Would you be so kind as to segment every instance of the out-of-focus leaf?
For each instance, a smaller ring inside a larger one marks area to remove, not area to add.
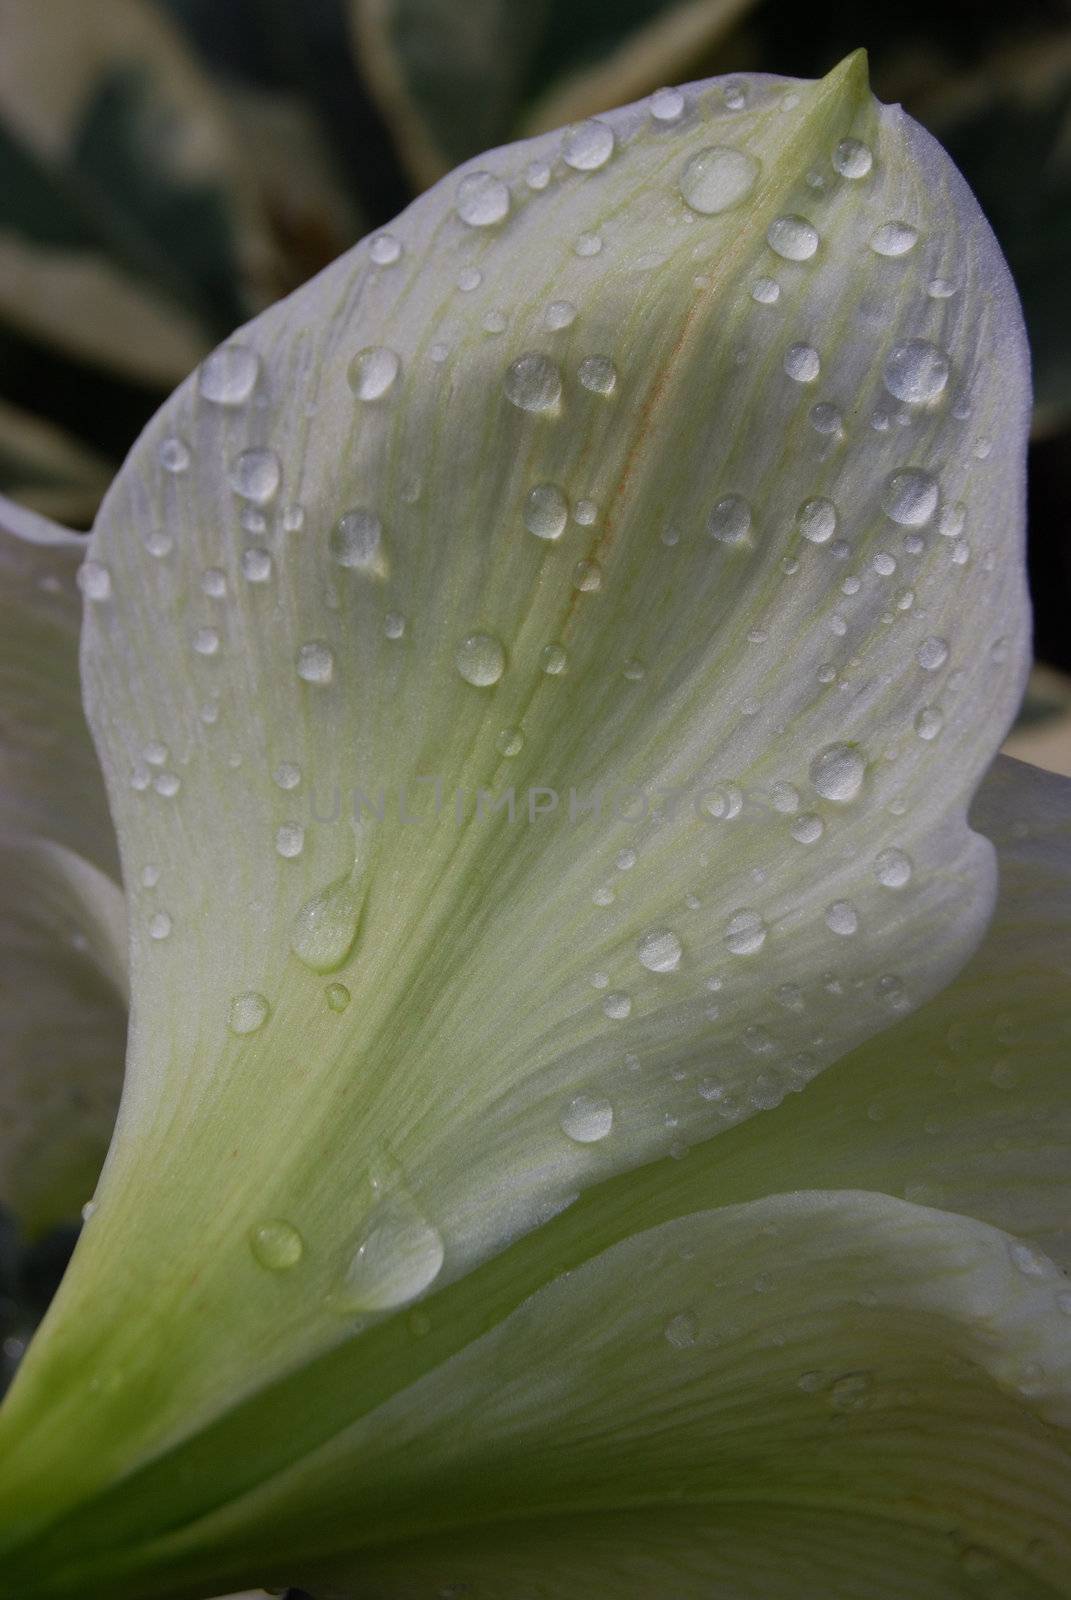
[[[524,120],[525,129],[535,132],[580,120],[656,89],[662,83],[679,81],[690,74],[698,61],[719,44],[752,8],[753,0],[681,0],[674,3],[647,0],[647,4],[627,6],[613,12],[616,28],[621,28],[621,10],[636,13],[636,31],[602,44],[582,68],[566,68],[562,80],[541,96]],[[642,12],[648,13],[651,20],[643,21]],[[556,29],[549,37],[561,37]]]
[[[472,0],[462,8],[452,0],[350,0],[357,46],[362,63],[415,181],[423,188],[456,163],[521,131],[537,132],[602,111],[688,75],[688,68],[748,10],[753,0],[621,0],[616,6],[580,8],[554,0]],[[523,110],[535,93],[541,96],[528,116]]]
[[[1056,773],[1071,777],[1071,678],[1048,667],[1034,666],[1018,720],[1004,747],[1006,753]]]
[[[131,276],[96,249],[50,249],[12,232],[0,233],[0,316],[21,332],[89,363],[118,371],[138,381],[166,387],[178,382],[205,354],[210,343],[197,319],[176,305],[162,300],[144,281]]]
[[[56,427],[0,400],[0,483],[12,498],[54,520],[76,526],[87,526],[113,473],[110,464]]]

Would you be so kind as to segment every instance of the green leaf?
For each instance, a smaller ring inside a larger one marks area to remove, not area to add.
[[[254,325],[178,391],[144,435],[110,493],[93,534],[83,672],[129,883],[152,864],[173,932],[153,940],[147,906],[131,905],[133,1016],[125,1098],[98,1206],[52,1314],[7,1401],[1,1454],[20,1460],[17,1484],[0,1476],[10,1573],[46,1572],[33,1536],[270,1381],[318,1359],[432,1287],[452,1284],[596,1183],[758,1118],[950,978],[977,943],[993,903],[992,848],[965,824],[968,800],[1016,708],[1027,660],[1020,542],[1026,363],[1014,295],[985,224],[948,160],[913,123],[870,100],[858,55],[817,85],[757,78],[730,105],[723,82],[688,87],[672,120],[644,105],[483,157]],[[816,996],[808,1015],[767,1025],[771,996],[793,984]],[[226,1497],[230,1456],[191,1480],[198,1494]],[[85,1418],[84,1372],[118,1374]],[[78,1565],[67,1528],[47,1559]],[[569,798],[613,801],[569,820]],[[662,797],[657,818],[622,796]],[[126,1556],[114,1532],[108,1583]],[[352,821],[353,787],[370,799]]]

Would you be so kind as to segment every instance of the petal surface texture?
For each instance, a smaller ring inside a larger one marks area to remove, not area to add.
[[[993,848],[965,822],[968,803],[1016,708],[1027,657],[1021,540],[1027,370],[1018,306],[992,237],[957,172],[919,127],[871,99],[859,55],[817,84],[755,77],[740,107],[715,82],[689,87],[672,125],[643,104],[479,158],[210,357],[151,423],[110,492],[92,536],[83,659],[87,708],[105,769],[128,884],[158,871],[152,906],[131,892],[133,1017],[123,1105],[99,1204],[52,1317],[9,1402],[10,1428],[41,1431],[23,1477],[22,1533],[58,1514],[46,1464],[68,1395],[50,1372],[50,1341],[121,1374],[121,1399],[103,1399],[92,1447],[59,1492],[71,1502],[248,1391],[485,1261],[597,1183],[762,1118],[827,1067],[947,983],[975,948],[993,906]],[[103,1286],[154,1304],[155,1332],[118,1315]],[[772,996],[800,988],[814,1001],[768,1024]],[[48,1387],[51,1419],[35,1422],[35,1394]]]

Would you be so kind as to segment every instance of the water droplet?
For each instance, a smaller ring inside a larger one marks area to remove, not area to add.
[[[924,706],[918,712],[914,720],[914,729],[917,735],[924,740],[931,741],[937,738],[944,726],[944,717],[937,708],[930,706]]]
[[[923,641],[917,652],[916,658],[920,667],[927,671],[937,671],[948,661],[949,649],[947,642],[939,637],[932,636]]]
[[[362,401],[374,401],[385,395],[397,379],[401,364],[398,355],[392,350],[385,347],[368,347],[359,351],[351,360],[348,370],[348,380],[355,397]]]
[[[281,825],[277,830],[275,837],[275,848],[280,857],[291,859],[298,857],[302,852],[304,845],[304,828],[296,822],[289,822]]]
[[[586,559],[578,562],[574,568],[573,579],[574,587],[581,592],[597,592],[602,586],[602,571],[597,561]]]
[[[752,519],[750,506],[744,498],[736,493],[720,498],[713,507],[708,519],[708,533],[717,540],[729,544],[737,543],[745,538],[751,527]]]
[[[646,670],[642,662],[635,659],[631,659],[623,665],[622,674],[625,679],[631,682],[638,682],[643,680],[646,675]]]
[[[297,532],[303,527],[305,520],[305,510],[299,503],[286,506],[282,513],[282,525],[285,532]]]
[[[574,252],[578,257],[587,258],[596,255],[602,250],[602,239],[597,233],[585,232],[579,235],[574,246]]]
[[[586,358],[580,363],[577,375],[580,383],[586,390],[603,395],[610,395],[617,385],[617,373],[615,365],[609,357],[596,355]]]
[[[546,356],[536,353],[525,353],[508,367],[504,380],[504,392],[512,404],[525,411],[538,412],[554,409],[558,404],[561,396],[562,381],[559,367]]]
[[[585,526],[591,525],[595,522],[598,511],[597,505],[591,500],[583,499],[577,501],[573,509],[573,519],[578,525]]]
[[[168,913],[161,911],[153,915],[150,919],[148,926],[149,935],[155,942],[167,939],[172,931],[172,919]]]
[[[899,525],[915,527],[924,525],[929,521],[937,507],[939,491],[937,481],[929,472],[918,468],[904,468],[891,474],[886,482],[882,498],[882,505],[887,515]]]
[[[350,990],[342,983],[335,982],[328,985],[325,990],[325,999],[330,1010],[340,1014],[348,1008],[352,998]]]
[[[870,240],[870,247],[878,255],[893,258],[903,256],[911,250],[917,241],[918,233],[914,227],[904,221],[890,221],[878,229]]]
[[[1024,1276],[1041,1278],[1050,1276],[1053,1270],[1052,1265],[1048,1259],[1027,1243],[1017,1240],[1009,1241],[1008,1250],[1013,1264]]]
[[[348,1269],[343,1293],[348,1307],[369,1312],[390,1310],[406,1304],[430,1286],[439,1274],[446,1256],[442,1236],[420,1213],[410,1197],[399,1191],[379,1206],[366,1227]]]
[[[767,936],[768,929],[762,917],[757,911],[745,908],[737,911],[731,917],[726,927],[724,941],[726,948],[735,955],[747,955],[755,953],[762,948]]]
[[[549,644],[542,649],[541,656],[541,666],[544,674],[554,676],[560,675],[565,671],[568,659],[566,650],[561,645]]]
[[[781,781],[771,784],[770,795],[774,809],[783,814],[793,814],[797,812],[801,803],[801,795],[794,785]]]
[[[281,464],[275,452],[267,449],[251,449],[241,453],[232,464],[230,475],[231,488],[241,497],[257,504],[267,504],[277,493],[281,480]]]
[[[330,552],[334,560],[343,567],[365,571],[374,571],[380,564],[382,525],[377,515],[368,509],[356,508],[344,512],[332,530],[329,541]]]
[[[839,803],[847,803],[855,799],[862,787],[866,772],[866,764],[863,752],[856,744],[836,743],[826,747],[815,756],[810,767],[810,780],[817,793],[824,798]]]
[[[256,384],[259,375],[260,361],[256,351],[249,346],[237,343],[222,346],[206,358],[199,371],[198,383],[199,391],[205,399],[220,405],[239,405],[248,399]]]
[[[577,314],[577,308],[572,302],[563,300],[556,300],[549,303],[545,310],[543,320],[544,326],[553,331],[557,331],[568,327],[575,321]]]
[[[405,631],[405,618],[398,612],[387,612],[384,621],[384,633],[389,640],[396,640],[402,638]]]
[[[459,291],[466,293],[471,293],[479,287],[483,280],[482,272],[478,269],[473,267],[467,267],[460,272],[456,280]]]
[[[537,192],[546,188],[549,184],[551,177],[551,168],[545,161],[531,161],[525,171],[525,180],[529,188]]]
[[[903,851],[897,848],[889,848],[880,852],[875,860],[874,868],[877,880],[882,886],[895,889],[903,887],[909,882],[912,874],[912,863],[910,857]]]
[[[817,251],[820,242],[818,233],[814,226],[803,218],[795,215],[777,217],[770,225],[767,231],[767,242],[772,250],[783,259],[793,261],[803,261],[812,258]]]
[[[657,90],[651,95],[649,103],[651,115],[655,120],[666,123],[678,120],[686,107],[684,97],[679,89],[672,87],[664,87]]]
[[[258,1031],[266,1022],[270,1014],[270,1005],[264,995],[255,991],[248,991],[234,997],[231,1002],[229,1016],[229,1024],[231,1031],[238,1035],[246,1035]]]
[[[809,383],[815,381],[819,374],[821,365],[819,353],[814,347],[804,343],[795,343],[787,349],[783,361],[783,368],[787,376],[799,383]]]
[[[194,651],[201,656],[210,657],[219,653],[221,641],[218,631],[209,627],[203,627],[196,630],[191,638]]]
[[[456,194],[456,211],[461,220],[470,226],[481,227],[493,225],[503,220],[508,214],[510,207],[510,195],[507,184],[490,172],[479,170],[468,174],[459,182]]]
[[[317,973],[329,973],[341,966],[349,956],[356,941],[363,895],[359,894],[351,873],[329,885],[306,901],[295,916],[291,931],[291,950],[306,966]]]
[[[858,914],[851,902],[842,900],[833,903],[825,910],[825,921],[830,930],[835,934],[846,937],[853,935],[858,931]]]
[[[373,237],[370,242],[369,253],[371,260],[377,265],[391,265],[398,261],[402,253],[402,246],[399,240],[389,233],[384,232]]]
[[[560,1118],[561,1130],[574,1142],[585,1144],[598,1142],[607,1136],[612,1129],[614,1113],[611,1103],[607,1099],[578,1094],[564,1109]]]
[[[767,277],[760,277],[753,285],[751,291],[751,298],[756,302],[762,304],[774,304],[780,299],[780,286],[775,279]]]
[[[102,602],[108,600],[113,592],[109,569],[101,563],[92,560],[82,561],[76,573],[77,586],[86,600],[93,602]]]
[[[562,147],[562,160],[576,171],[593,171],[605,165],[612,155],[615,141],[613,131],[607,123],[591,118],[571,128],[564,135]]]
[[[179,436],[169,436],[162,441],[158,450],[158,458],[163,469],[171,474],[180,474],[186,471],[190,465],[191,455],[188,445]]]
[[[201,584],[202,593],[211,598],[224,598],[227,592],[226,577],[222,569],[218,568],[208,568],[202,573]]]
[[[665,1339],[673,1348],[681,1350],[694,1347],[698,1339],[698,1322],[694,1313],[685,1311],[673,1316],[666,1325],[664,1332]]]
[[[524,503],[523,518],[525,527],[537,537],[548,540],[557,540],[565,529],[568,515],[568,503],[562,490],[553,484],[538,484],[530,490]]]
[[[524,734],[519,728],[508,728],[500,731],[496,739],[496,748],[501,755],[508,758],[519,754],[524,744]]]
[[[715,787],[705,792],[701,798],[702,808],[711,816],[719,820],[734,820],[742,810],[744,797],[741,789],[736,784],[724,784]]]
[[[469,684],[479,687],[493,686],[502,678],[506,664],[506,653],[500,641],[490,635],[474,632],[463,640],[455,655],[455,663],[460,676]]]
[[[940,276],[932,278],[928,286],[928,294],[931,298],[938,299],[951,298],[957,291],[957,285],[951,280]]]
[[[251,547],[244,551],[241,558],[241,567],[244,576],[249,583],[263,583],[270,580],[273,568],[272,557],[268,551],[259,547]]]
[[[309,684],[326,685],[332,681],[334,673],[334,654],[326,644],[319,641],[311,641],[300,646],[296,658],[296,665],[298,676]]]
[[[817,842],[821,837],[824,831],[824,825],[820,817],[812,813],[806,813],[795,817],[790,825],[790,834],[796,842],[807,845]]]
[[[949,376],[949,361],[945,353],[930,341],[914,339],[893,347],[884,367],[884,381],[887,388],[895,397],[910,403],[921,403],[933,400],[944,390]]]
[[[664,973],[674,971],[679,967],[683,952],[681,941],[671,929],[657,928],[646,931],[638,940],[637,953],[640,963],[651,972]]]
[[[602,1008],[605,1015],[612,1020],[624,1020],[630,1015],[632,1006],[631,996],[618,990],[605,995]]]
[[[685,165],[679,179],[679,189],[684,200],[693,211],[703,215],[713,215],[727,210],[743,201],[752,191],[760,171],[760,162],[752,155],[729,147],[711,146],[697,152]]]
[[[853,138],[847,138],[837,143],[832,156],[832,166],[842,176],[850,179],[857,180],[867,176],[873,167],[873,156],[869,147],[861,141]]]
[[[292,1225],[282,1220],[274,1219],[258,1224],[250,1230],[249,1239],[250,1247],[256,1261],[268,1271],[279,1272],[291,1269],[299,1263],[304,1253],[304,1243],[300,1234]]]
[[[273,780],[282,790],[291,790],[297,787],[301,781],[301,770],[296,764],[288,762],[282,762],[274,769]]]
[[[832,537],[837,527],[836,507],[832,501],[823,497],[815,497],[804,502],[798,509],[796,516],[797,527],[802,536],[812,543],[821,544],[828,542]]]

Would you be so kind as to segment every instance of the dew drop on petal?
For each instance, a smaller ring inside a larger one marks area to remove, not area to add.
[[[456,651],[455,662],[459,674],[468,683],[477,687],[490,687],[497,683],[503,675],[506,663],[506,653],[500,641],[492,636],[484,633],[473,633],[466,637]]]
[[[884,380],[886,388],[897,398],[910,403],[923,403],[936,399],[945,388],[950,371],[948,357],[938,346],[927,340],[914,339],[894,346],[885,363]]]
[[[109,569],[101,563],[90,560],[82,562],[76,573],[77,586],[86,600],[94,602],[102,602],[108,600],[113,592]]]
[[[744,908],[734,913],[726,926],[724,937],[725,946],[734,955],[747,955],[755,953],[762,948],[767,936],[768,929],[761,915],[755,910]]]
[[[597,355],[585,358],[580,364],[577,375],[582,387],[591,392],[609,396],[616,387],[618,375],[613,361],[607,356]]]
[[[154,914],[149,920],[148,929],[150,937],[155,941],[162,941],[170,936],[172,929],[172,919],[167,912],[161,911]]]
[[[372,237],[369,248],[369,254],[372,261],[377,265],[391,265],[398,261],[402,253],[402,246],[399,240],[389,233],[384,232]]]
[[[611,1103],[603,1098],[578,1094],[564,1109],[560,1118],[560,1127],[567,1137],[577,1143],[585,1144],[598,1142],[608,1136],[612,1129],[614,1113]]]
[[[343,567],[367,571],[376,568],[380,555],[383,526],[378,516],[367,508],[353,508],[343,513],[331,532],[329,542],[330,552],[334,560]]]
[[[304,828],[296,822],[283,823],[277,830],[275,837],[275,846],[277,854],[284,859],[293,859],[301,855],[304,845]]]
[[[827,746],[816,755],[810,766],[810,780],[817,793],[823,798],[840,803],[847,803],[855,799],[862,787],[866,772],[866,762],[862,751],[858,746],[846,743],[836,743]]]
[[[821,544],[828,542],[832,537],[837,527],[836,507],[832,501],[823,497],[816,497],[803,502],[797,511],[796,518],[797,527],[802,536],[812,543]]]
[[[681,942],[676,933],[666,928],[657,928],[646,931],[638,940],[637,953],[640,963],[651,972],[664,973],[676,970],[680,964],[683,952]]]
[[[264,995],[255,991],[248,991],[235,996],[231,1002],[229,1014],[229,1024],[231,1031],[237,1035],[246,1035],[258,1031],[266,1022],[270,1013],[270,1005]]]
[[[318,973],[329,973],[341,966],[349,956],[357,937],[362,899],[348,875],[310,897],[300,908],[291,926],[291,950],[309,969]]]
[[[162,441],[158,450],[158,458],[163,469],[173,475],[185,472],[190,465],[191,455],[189,448],[185,441],[177,436],[169,436]]]
[[[526,496],[523,512],[523,522],[528,531],[540,538],[547,540],[556,540],[562,535],[568,519],[568,505],[565,494],[557,485],[545,483],[534,486]]]
[[[408,1303],[429,1287],[439,1275],[445,1258],[445,1247],[440,1233],[417,1210],[413,1202],[391,1197],[374,1212],[364,1229],[346,1275],[343,1297],[351,1308],[369,1312],[390,1310]]]
[[[608,123],[591,118],[565,131],[562,147],[562,158],[567,165],[578,171],[594,171],[606,164],[614,150],[614,134]]]
[[[252,393],[259,375],[260,361],[256,351],[249,346],[237,343],[222,346],[207,357],[199,370],[198,379],[199,393],[206,399],[216,404],[234,406],[244,403]]]
[[[296,658],[296,666],[298,675],[302,680],[311,684],[326,685],[332,681],[334,673],[334,654],[327,645],[319,641],[311,641],[299,646]]]
[[[385,395],[397,379],[401,364],[398,355],[391,349],[384,347],[366,347],[355,354],[348,367],[348,382],[356,398],[362,401],[374,401]]]
[[[606,995],[603,1002],[603,1012],[610,1020],[624,1020],[630,1015],[632,1007],[631,997],[626,992],[615,991]]]
[[[504,391],[508,400],[522,411],[540,412],[555,409],[561,397],[562,382],[559,368],[551,359],[539,353],[525,353],[509,365],[504,378]]]
[[[803,261],[812,258],[817,252],[820,240],[818,232],[811,223],[796,215],[786,215],[774,219],[767,231],[767,241],[771,249],[784,260]]]
[[[259,505],[269,503],[278,490],[281,479],[281,465],[277,453],[268,449],[251,449],[241,453],[232,464],[229,481],[233,490],[241,497]]]
[[[490,226],[503,220],[510,210],[510,196],[508,187],[502,180],[490,172],[479,170],[467,174],[458,185],[456,196],[456,208],[458,216],[469,226],[478,227]]]
[[[664,87],[657,90],[651,95],[649,103],[651,115],[657,121],[666,123],[678,120],[684,112],[685,104],[684,97],[680,90],[674,87]]]
[[[838,143],[833,152],[832,165],[841,176],[854,180],[862,179],[869,174],[873,166],[873,156],[869,147],[859,139],[847,138]]]
[[[256,1261],[267,1271],[278,1272],[290,1270],[301,1261],[304,1251],[304,1243],[300,1234],[292,1225],[282,1219],[272,1219],[256,1225],[250,1230],[249,1237],[250,1248]]]
[[[259,547],[251,547],[243,552],[241,559],[242,573],[249,583],[263,583],[270,580],[273,568],[272,557],[268,551]]]
[[[819,375],[821,364],[818,351],[806,343],[795,343],[788,348],[783,359],[783,368],[787,376],[799,383],[809,383],[815,381]]]
[[[703,215],[713,215],[724,211],[742,202],[751,193],[760,172],[760,163],[753,155],[730,147],[712,146],[701,150],[691,157],[681,172],[679,183],[681,195],[692,210]]]
[[[747,501],[739,494],[730,494],[719,499],[711,510],[708,520],[708,534],[721,542],[729,544],[739,543],[747,536],[752,524],[751,510]]]
[[[912,863],[910,857],[903,851],[897,848],[889,848],[880,852],[875,859],[874,867],[876,879],[883,887],[896,889],[904,887],[910,880],[912,873]]]
[[[944,717],[937,708],[930,706],[924,706],[916,714],[913,725],[917,736],[925,741],[931,741],[937,738],[944,726]]]
[[[917,468],[905,468],[891,474],[885,484],[881,503],[886,513],[897,525],[915,527],[922,526],[929,521],[937,507],[939,491],[936,479],[927,471]]]
[[[780,298],[780,286],[775,279],[767,277],[759,277],[751,287],[751,299],[760,304],[775,304]]]
[[[936,636],[932,636],[923,641],[917,652],[916,658],[920,667],[927,671],[937,671],[948,661],[949,649],[947,642],[943,639]]]
[[[844,937],[853,936],[858,930],[858,914],[851,902],[842,900],[832,903],[825,911],[825,921],[831,932]]]
[[[870,240],[870,247],[878,255],[891,258],[901,257],[909,252],[917,242],[918,232],[913,226],[905,222],[893,220],[886,223],[877,230]]]
[[[342,983],[335,982],[328,985],[325,990],[325,998],[329,1009],[339,1015],[348,1008],[352,998],[350,990]]]

